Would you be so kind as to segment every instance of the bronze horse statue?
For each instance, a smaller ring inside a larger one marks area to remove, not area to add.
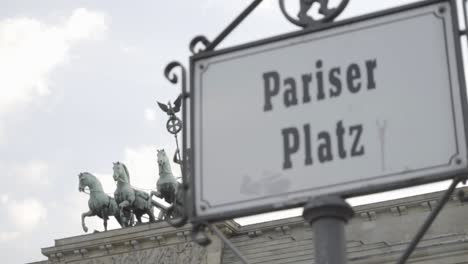
[[[121,217],[125,220],[126,216],[126,212],[132,212],[135,216],[139,224],[143,223],[141,219],[142,215],[147,214],[150,222],[156,222],[156,220],[153,211],[153,206],[163,209],[166,209],[156,202],[150,199],[150,195],[143,191],[137,190],[132,187],[130,183],[130,176],[127,168],[124,164],[120,162],[116,162],[113,166],[113,177],[117,184],[117,188],[114,194],[115,199],[119,207]]]
[[[107,222],[110,216],[114,216],[117,221],[122,227],[127,226],[127,223],[123,222],[121,218],[119,208],[115,200],[111,197],[104,193],[102,185],[98,179],[92,174],[87,172],[83,172],[78,175],[79,179],[79,191],[84,192],[86,187],[88,187],[90,191],[90,196],[88,202],[89,211],[82,214],[81,218],[82,220],[82,227],[85,232],[89,231],[85,223],[85,217],[96,216],[100,217],[103,221],[105,231],[107,231]]]

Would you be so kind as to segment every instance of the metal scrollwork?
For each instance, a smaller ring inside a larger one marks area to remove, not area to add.
[[[164,74],[167,80],[174,84],[178,84],[179,82],[179,78],[175,71],[176,67],[180,69],[181,84],[182,92],[186,94],[186,70],[184,66],[179,62],[175,61],[169,63],[166,67],[164,71]]]
[[[203,52],[209,51],[213,51],[234,29],[238,27],[241,22],[262,3],[263,0],[253,0],[253,2],[245,9],[212,41],[209,41],[206,37],[202,36],[198,36],[193,39],[190,43],[190,49],[193,54],[197,54]],[[205,48],[196,50],[197,45],[201,43]]]
[[[190,41],[189,48],[192,53],[192,54],[196,54],[206,50],[211,43],[205,36],[200,36],[196,36],[191,42]],[[203,48],[199,49],[197,49],[197,47],[199,44],[203,45]]]
[[[287,19],[292,23],[300,27],[307,28],[313,27],[321,24],[331,22],[337,17],[341,14],[348,4],[350,0],[342,0],[338,7],[334,8],[329,8],[328,4],[329,0],[300,0],[300,10],[296,18],[292,17],[287,11],[285,7],[285,0],[279,0],[279,4],[282,12]],[[314,18],[307,13],[312,7],[314,3],[320,4],[319,13],[324,16],[320,18]]]

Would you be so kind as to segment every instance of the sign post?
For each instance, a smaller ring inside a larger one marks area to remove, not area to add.
[[[350,205],[342,198],[337,196],[325,196],[311,199],[304,208],[303,217],[313,228],[315,251],[315,263],[320,264],[334,263],[339,264],[347,264],[346,249],[345,225],[351,218],[354,214],[354,212]]]

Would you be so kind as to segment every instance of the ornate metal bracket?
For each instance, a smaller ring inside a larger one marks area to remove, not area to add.
[[[287,19],[293,24],[303,28],[308,28],[333,21],[337,17],[341,14],[348,4],[350,0],[342,0],[338,7],[334,8],[328,8],[328,0],[300,0],[300,10],[296,18],[292,17],[287,11],[285,7],[285,0],[279,0],[279,4],[282,12]],[[256,9],[263,0],[254,0],[234,21],[229,24],[227,28],[220,33],[213,41],[209,41],[205,36],[201,35],[194,37],[190,43],[189,48],[192,53],[195,54],[202,52],[212,51],[236,28],[252,11]],[[308,15],[308,11],[313,7],[314,3],[318,3],[320,5],[319,12],[324,17],[316,19]]]
[[[167,80],[173,84],[177,84],[180,82],[182,92],[184,99],[188,96],[187,91],[187,76],[185,67],[179,62],[178,61],[175,61],[171,62],[165,67],[164,74]],[[179,77],[175,71],[178,67],[180,71],[179,75]],[[179,80],[180,77],[180,81]]]
[[[204,36],[200,35],[201,36],[197,36],[190,42],[189,47],[189,48],[193,55],[194,54],[207,50],[208,46],[212,43]],[[201,49],[197,49],[197,45],[199,44],[202,45]]]
[[[251,12],[256,9],[263,0],[254,0],[234,21],[229,24],[227,28],[222,31],[212,42],[208,40],[205,36],[198,36],[193,39],[190,43],[190,51],[194,54],[208,51],[212,51],[232,32]],[[204,48],[196,50],[196,46],[200,44],[204,46]]]
[[[348,4],[350,0],[342,0],[338,7],[334,8],[329,8],[328,4],[329,0],[300,0],[300,10],[296,18],[292,17],[287,11],[285,7],[285,0],[279,0],[280,9],[286,18],[292,23],[297,26],[304,28],[309,28],[314,27],[318,25],[326,23],[331,22],[337,17],[341,14]],[[312,7],[316,3],[320,5],[319,12],[323,17],[318,19],[314,18],[307,13]]]

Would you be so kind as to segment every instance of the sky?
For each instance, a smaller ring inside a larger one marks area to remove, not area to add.
[[[165,131],[166,115],[157,108],[156,101],[166,102],[175,99],[180,92],[179,88],[170,84],[163,76],[163,69],[171,60],[178,60],[187,65],[190,54],[188,47],[191,38],[201,34],[212,39],[249,4],[249,0],[156,1],[152,0],[129,1],[57,0],[0,0],[0,97],[0,234],[0,253],[3,263],[23,263],[45,259],[40,252],[41,248],[53,245],[55,239],[83,234],[80,215],[88,210],[86,194],[78,192],[78,173],[90,172],[100,179],[107,193],[113,193],[116,187],[112,179],[112,162],[121,161],[127,165],[132,176],[132,185],[141,189],[155,189],[158,174],[155,150],[165,148],[172,158],[175,148],[174,138]],[[260,7],[221,44],[221,48],[296,30],[282,15],[275,0],[264,0]],[[402,0],[352,0],[340,19],[416,1]],[[447,182],[383,195],[384,199],[443,189]],[[298,210],[261,217],[240,219],[240,223],[247,224],[255,221],[299,214]],[[86,218],[90,230],[102,230],[102,220],[95,218]],[[356,198],[351,203],[358,204],[369,200]],[[173,165],[174,175],[179,176],[181,171]],[[116,222],[111,219],[110,228],[117,228]],[[333,6],[338,1],[330,1]]]

